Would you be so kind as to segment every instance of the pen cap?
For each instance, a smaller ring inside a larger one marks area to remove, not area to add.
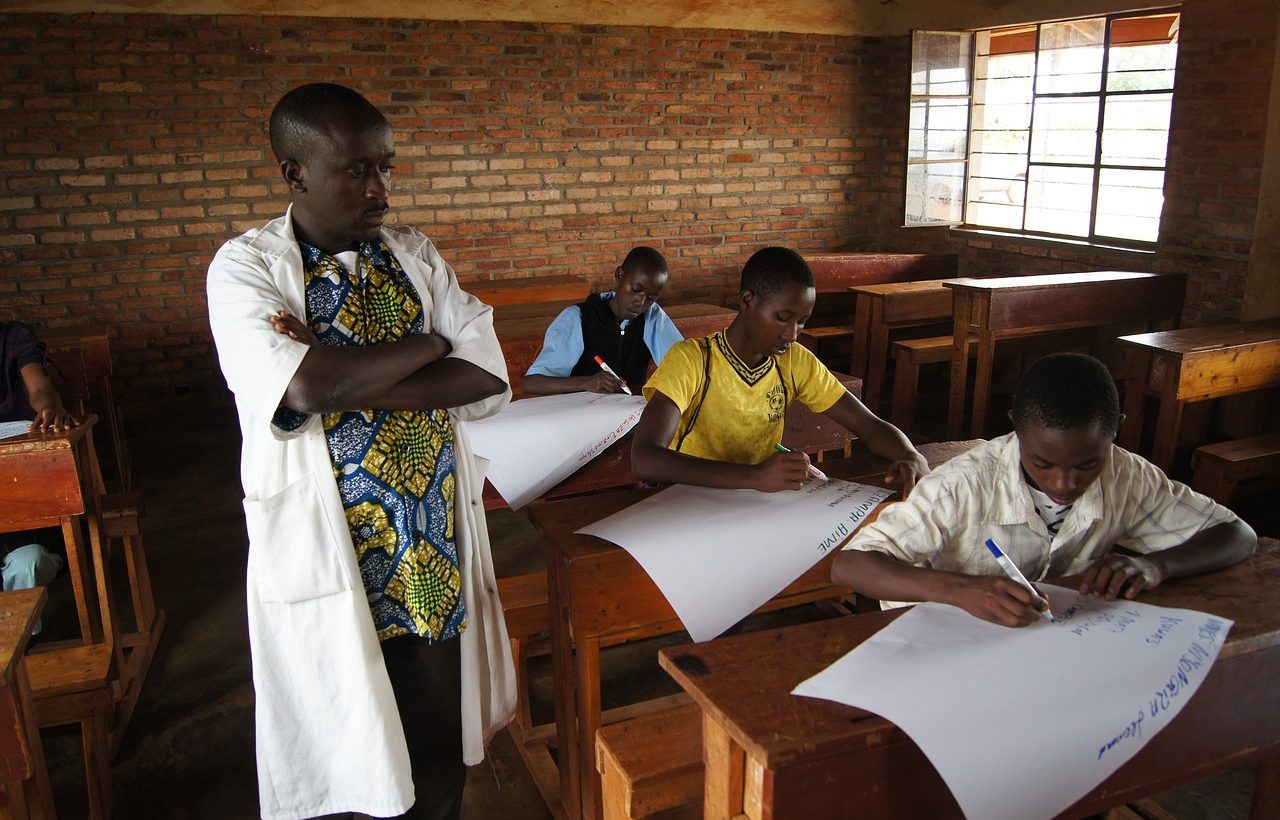
[[[994,557],[998,559],[1003,557],[1003,553],[993,539],[987,539],[985,543],[987,547]]]

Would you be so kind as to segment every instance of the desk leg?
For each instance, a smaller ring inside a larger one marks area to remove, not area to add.
[[[856,377],[865,379],[868,356],[868,344],[870,332],[870,299],[864,296],[857,296],[855,304],[855,311],[854,330],[851,349],[850,374]]]
[[[578,734],[577,741],[577,758],[579,762],[579,780],[581,792],[581,817],[585,820],[598,820],[601,816],[601,784],[599,774],[594,765],[594,755],[596,734],[601,725],[600,642],[595,638],[579,639],[574,658],[577,701],[578,710],[577,715]]]
[[[994,359],[995,338],[990,332],[980,334],[975,369],[975,381],[970,438],[980,438],[984,437],[985,419],[990,396],[991,379]]]
[[[580,765],[576,737],[576,723],[577,705],[574,682],[575,663],[572,638],[568,621],[568,601],[562,602],[560,590],[564,589],[564,567],[548,549],[548,587],[551,629],[552,662],[557,751],[557,764],[560,788],[560,802],[566,816],[575,819],[581,817],[580,790],[578,775]]]
[[[881,397],[887,361],[889,329],[885,325],[883,319],[883,300],[876,300],[872,308],[872,319],[870,324],[868,358],[863,389],[863,401],[875,414],[880,412]]]
[[[22,789],[26,805],[27,816],[33,820],[54,820],[55,816],[51,787],[33,702],[25,663],[19,662],[15,670],[15,685],[17,705],[30,759],[32,772]]]
[[[949,440],[958,440],[964,438],[962,434],[968,373],[969,352],[971,341],[968,330],[969,322],[969,297],[961,292],[957,292],[954,297],[953,310],[953,344],[949,393],[948,420],[947,428]]]
[[[1179,431],[1185,403],[1176,398],[1177,378],[1167,379],[1166,386],[1161,395],[1153,444],[1151,461],[1167,473],[1172,467],[1178,442]]]
[[[1264,759],[1257,764],[1255,770],[1255,779],[1250,818],[1254,820],[1266,820],[1280,816],[1280,756],[1273,756]]]
[[[739,816],[743,811],[743,796],[745,777],[745,752],[731,738],[721,724],[703,711],[704,808],[704,820],[722,820]]]
[[[83,643],[92,643],[101,639],[101,632],[98,626],[97,609],[93,604],[95,596],[90,593],[92,576],[87,558],[85,541],[82,530],[80,517],[62,518],[62,530],[65,547],[67,551],[67,562],[79,619],[81,639]]]
[[[1136,453],[1140,445],[1143,416],[1143,407],[1151,362],[1150,354],[1133,349],[1129,354],[1127,366],[1129,370],[1125,378],[1124,417],[1116,442],[1125,449]]]

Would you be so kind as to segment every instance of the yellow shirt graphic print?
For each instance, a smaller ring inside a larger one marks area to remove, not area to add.
[[[723,331],[706,338],[685,340],[672,347],[643,389],[646,400],[659,392],[671,399],[681,411],[680,423],[670,448],[695,457],[742,464],[758,464],[773,454],[773,445],[781,441],[787,408],[793,400],[800,400],[816,413],[826,412],[846,392],[842,384],[807,349],[794,344],[781,356],[768,356],[752,369],[735,354]]]

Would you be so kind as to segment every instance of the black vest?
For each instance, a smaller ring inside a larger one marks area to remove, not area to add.
[[[571,371],[572,376],[592,375],[601,371],[594,359],[598,354],[627,384],[632,391],[638,395],[646,379],[648,366],[653,356],[644,340],[645,313],[632,320],[622,329],[607,301],[598,294],[591,294],[579,307],[582,320],[583,353]]]

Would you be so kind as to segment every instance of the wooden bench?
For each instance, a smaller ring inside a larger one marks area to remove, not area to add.
[[[105,428],[96,439],[105,479],[109,486],[127,490],[130,485],[130,459],[123,432],[123,421],[116,403],[111,382],[112,364],[107,332],[101,327],[78,326],[40,329],[39,336],[46,346],[46,352],[53,365],[50,376],[66,407],[81,417],[93,412],[100,416]]]
[[[681,818],[698,818],[702,817],[703,773],[701,726],[701,709],[695,704],[689,703],[675,708],[640,716],[600,728],[596,736],[596,767],[602,779],[602,811],[604,820],[628,820],[659,815],[666,820]]]
[[[856,373],[845,357],[849,355],[855,327],[855,296],[849,289],[854,286],[955,277],[958,269],[957,255],[951,254],[881,253],[877,252],[840,252],[806,255],[806,259],[813,273],[817,295],[814,310],[799,341],[830,367]]]
[[[463,289],[490,306],[532,303],[585,298],[590,290],[587,278],[579,275],[554,276],[468,282],[460,283]]]
[[[1227,504],[1240,484],[1257,479],[1280,476],[1280,432],[1201,446],[1194,451],[1192,457],[1193,476],[1192,488],[1223,504]]]
[[[893,425],[908,433],[914,422],[919,388],[919,370],[922,365],[952,361],[954,338],[948,335],[914,339],[906,339],[893,342],[892,355],[896,363],[891,414]],[[1055,335],[1010,340],[1001,352],[1026,352],[1030,350],[1065,350],[1089,345],[1093,332],[1066,331]],[[967,352],[969,359],[975,358],[977,353],[976,338],[971,336]]]

